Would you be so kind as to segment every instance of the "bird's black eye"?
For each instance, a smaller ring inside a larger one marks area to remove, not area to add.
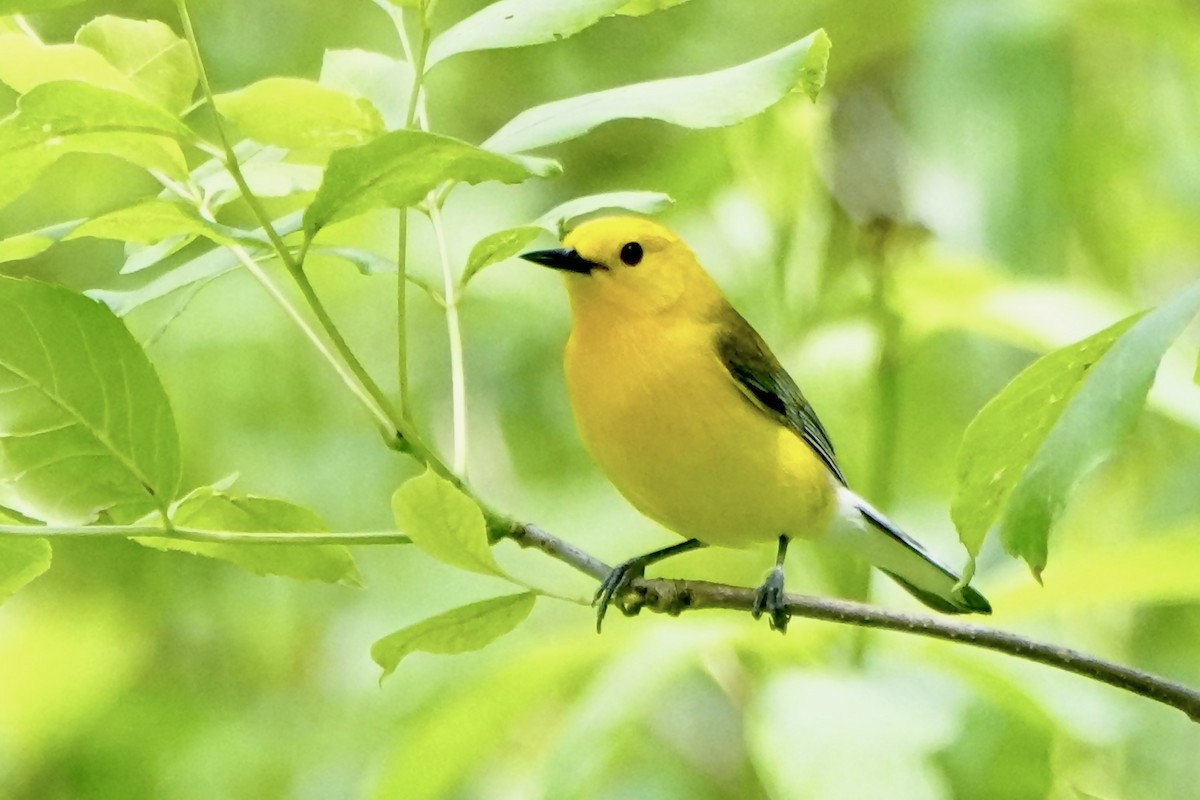
[[[620,258],[625,265],[633,266],[637,265],[643,258],[643,250],[640,244],[636,242],[625,243],[620,252]]]

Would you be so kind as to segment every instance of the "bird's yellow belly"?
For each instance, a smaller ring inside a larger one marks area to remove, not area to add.
[[[800,437],[752,404],[741,392],[708,343],[707,331],[698,325],[693,329],[655,330],[652,336],[640,337],[635,329],[593,338],[574,331],[566,353],[566,375],[575,415],[585,446],[617,489],[639,510],[682,536],[696,538],[708,544],[737,547],[775,540],[778,536],[813,537],[823,532],[834,505],[835,487],[827,468]]]

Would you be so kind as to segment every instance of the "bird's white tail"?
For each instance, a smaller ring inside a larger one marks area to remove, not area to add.
[[[938,611],[950,614],[991,612],[990,604],[982,594],[968,586],[956,592],[954,588],[961,577],[937,560],[919,543],[906,534],[863,499],[848,489],[839,486],[839,513],[831,531],[830,540],[835,545],[849,550],[882,571],[924,604]]]

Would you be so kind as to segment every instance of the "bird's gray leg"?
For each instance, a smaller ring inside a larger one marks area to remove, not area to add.
[[[593,599],[593,606],[597,606],[597,632],[599,632],[608,606],[629,588],[632,581],[643,576],[646,567],[671,556],[701,548],[706,546],[697,539],[689,539],[683,542],[628,560],[615,567],[602,582]]]
[[[776,563],[761,586],[756,590],[752,614],[756,620],[765,612],[769,615],[770,628],[785,633],[791,615],[784,604],[784,575],[783,566],[790,538],[785,535],[779,535]]]

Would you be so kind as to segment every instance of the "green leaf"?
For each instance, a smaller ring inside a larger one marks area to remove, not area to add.
[[[689,0],[631,0],[617,10],[618,14],[629,16],[643,16],[657,11],[669,9],[687,2]]]
[[[1200,283],[1148,313],[1135,315],[1078,343],[1046,355],[1030,366],[989,402],[967,429],[959,454],[957,487],[951,511],[961,540],[973,557],[978,552],[985,534],[1003,508],[1000,535],[1007,551],[1024,558],[1038,577],[1046,564],[1048,537],[1076,481],[1107,456],[1136,421],[1165,350],[1200,309]]]
[[[21,34],[0,35],[0,83],[6,84],[19,94],[23,94],[42,84],[66,80],[79,81],[114,90],[136,95],[137,88],[124,74],[93,49],[76,44],[47,45]]]
[[[0,175],[5,176],[0,182],[0,209],[17,199],[32,187],[43,172],[56,161],[60,154],[39,149],[35,150],[25,150],[0,155]],[[0,128],[5,123],[0,122]]]
[[[424,652],[436,654],[455,654],[478,650],[517,627],[530,613],[537,597],[532,591],[493,598],[454,609],[395,632],[375,642],[371,649],[371,657],[383,670],[381,681],[393,672],[404,657],[413,652]]]
[[[525,0],[500,0],[488,5],[445,31],[431,43],[426,61],[428,68],[453,55],[464,52],[517,47],[555,41],[571,36],[616,12],[627,0]]]
[[[0,121],[0,169],[5,169],[7,185],[16,172],[17,195],[26,189],[43,169],[68,152],[99,153],[113,155],[149,169],[154,169],[181,180],[187,177],[186,164],[175,140],[188,143],[195,138],[188,129],[167,112],[137,97],[75,81],[58,81],[37,86],[20,98],[17,113]],[[0,205],[10,198],[7,187],[0,191]]]
[[[51,225],[34,231],[16,235],[0,241],[0,262],[23,260],[34,257],[61,241],[86,220],[78,219]]]
[[[340,545],[314,544],[267,544],[203,542],[165,537],[138,537],[133,541],[158,550],[189,553],[225,561],[259,575],[273,575],[360,587],[362,582],[354,560],[347,548]],[[222,531],[280,533],[306,532],[317,533],[329,532],[329,528],[315,512],[283,500],[263,497],[230,495],[209,486],[193,491],[172,510],[171,519],[175,527]]]
[[[401,532],[409,536],[418,547],[432,557],[449,565],[481,574],[506,577],[494,558],[489,545],[483,512],[475,502],[446,479],[428,469],[422,475],[408,480],[393,495],[392,506],[397,526]]]
[[[0,604],[50,568],[52,553],[49,542],[42,538],[32,538],[21,536],[7,536],[0,533]],[[0,512],[0,525],[17,523]]]
[[[105,307],[64,288],[38,282],[0,277],[0,504],[47,523],[72,525],[90,522],[104,511],[115,519],[133,519],[156,509],[165,510],[177,491],[180,479],[179,441],[168,400],[151,363],[126,329]]]
[[[688,128],[703,128],[728,126],[760,113],[798,88],[814,100],[823,85],[831,41],[822,29],[807,37],[759,59],[719,71],[693,76],[652,81],[593,93],[544,104],[522,112],[496,132],[483,146],[489,149],[511,153],[527,151],[576,138],[607,122],[620,119],[655,119]]]
[[[295,78],[276,77],[264,79],[235,92],[215,96],[216,109],[247,137],[259,142],[292,149],[326,151],[361,145],[375,138],[385,129],[378,111],[368,101],[355,98],[312,81]]]
[[[81,4],[84,0],[0,0],[0,15],[30,14],[43,12],[71,6]]]
[[[338,151],[331,156],[322,184],[305,214],[304,227],[309,238],[326,225],[378,208],[405,208],[420,203],[432,189],[447,181],[477,183],[493,180],[514,184],[558,168],[554,162],[531,162],[483,150],[460,140],[420,131],[398,130],[386,134],[364,146]]]
[[[356,49],[340,50],[334,49],[325,51],[319,78],[320,84],[354,97],[368,100],[380,114],[387,129],[392,130],[403,127],[413,80],[413,69],[407,62],[379,53]]]
[[[89,290],[86,295],[101,301],[119,316],[124,316],[140,306],[163,297],[180,289],[213,280],[238,268],[241,264],[228,248],[220,247],[206,252],[139,285],[119,289]],[[273,220],[273,225],[280,236],[286,236],[300,230],[301,212],[297,211]],[[262,228],[251,231],[251,239],[264,234]]]
[[[670,207],[675,202],[670,196],[659,192],[641,191],[619,191],[579,197],[561,204],[542,215],[533,224],[542,228],[561,238],[577,218],[603,210],[622,210],[649,215],[658,214]]]
[[[465,286],[470,279],[482,269],[516,254],[535,238],[545,232],[542,227],[534,225],[517,227],[503,230],[490,234],[476,243],[470,253],[461,280],[461,285]]]
[[[177,115],[191,105],[198,78],[188,45],[165,24],[157,20],[136,20],[107,15],[96,18],[82,27],[76,34],[75,43],[98,52],[136,87],[140,95]]]
[[[159,199],[155,199],[105,214],[85,222],[64,238],[68,240],[86,237],[117,240],[151,245],[173,236],[189,234],[204,236],[218,243],[233,243],[237,241],[235,237],[228,235],[219,227],[211,224],[201,218],[194,208],[183,204]]]
[[[965,431],[957,459],[957,485],[951,508],[951,515],[963,544],[972,557],[978,555],[986,534],[1000,514],[1021,477],[1090,371],[1121,335],[1136,323],[1142,314],[1135,314],[1081,341],[1043,356],[1023,371],[981,410]]]

